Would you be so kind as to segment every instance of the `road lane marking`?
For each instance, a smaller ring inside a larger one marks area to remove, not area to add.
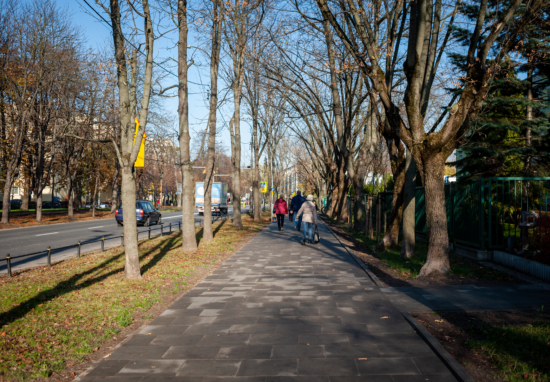
[[[52,232],[54,233],[49,233],[34,235],[36,236],[40,236],[49,235],[58,234],[58,232]]]
[[[90,229],[102,228],[105,226],[98,226],[96,227],[87,228]]]
[[[170,219],[175,218],[179,218],[182,216],[172,216],[170,217],[165,217],[162,219]]]

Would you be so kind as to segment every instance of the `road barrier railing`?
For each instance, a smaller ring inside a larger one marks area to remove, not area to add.
[[[113,235],[94,240],[82,241],[79,240],[76,244],[61,247],[53,248],[50,246],[45,250],[12,257],[8,252],[5,258],[0,259],[0,264],[5,261],[7,264],[7,273],[10,278],[13,272],[12,267],[13,263],[20,259],[36,256],[45,255],[47,256],[47,264],[50,268],[52,265],[52,254],[71,249],[76,249],[76,257],[80,258],[83,246],[96,243],[100,243],[101,251],[105,251],[105,240],[115,240],[119,238],[121,242],[120,245],[111,247],[112,248],[124,246],[124,233],[119,236]],[[151,232],[160,230],[160,236],[169,235],[176,232],[182,231],[181,220],[178,224],[178,231],[172,230],[172,223],[169,223],[169,232],[164,232],[164,224],[161,224],[157,227],[152,228],[150,227],[145,231],[137,231],[137,239],[140,240],[139,235],[142,234],[147,233],[147,240],[151,240]],[[226,214],[225,215],[217,216],[217,218],[212,217],[212,223],[215,221],[228,219],[230,215]],[[201,220],[199,221],[195,221],[195,226],[202,227],[205,221]],[[93,252],[96,250],[92,250],[88,252]]]

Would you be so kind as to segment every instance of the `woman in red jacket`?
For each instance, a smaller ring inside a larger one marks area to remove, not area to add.
[[[287,203],[284,198],[284,195],[280,195],[278,199],[276,201],[274,205],[276,216],[277,214],[277,220],[279,232],[284,230],[284,216],[289,213],[288,212],[288,207]]]

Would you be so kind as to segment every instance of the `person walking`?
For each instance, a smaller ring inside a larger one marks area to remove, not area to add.
[[[313,201],[313,196],[308,194],[307,201],[303,203],[300,209],[297,213],[295,219],[301,218],[303,214],[303,225],[302,230],[303,238],[301,242],[302,245],[305,245],[307,239],[311,245],[313,238],[313,227],[317,225],[317,213],[315,205],[312,201]]]
[[[300,209],[306,200],[305,199],[301,194],[301,191],[297,191],[296,196],[292,198],[291,202],[291,206],[290,208],[293,212],[294,231],[295,230],[300,231],[301,227],[302,219],[301,217],[298,219],[297,213]]]
[[[274,205],[275,211],[277,218],[278,227],[279,231],[284,231],[284,218],[287,213],[288,215],[288,207],[287,203],[284,198],[284,195],[280,195],[278,199],[276,201]]]

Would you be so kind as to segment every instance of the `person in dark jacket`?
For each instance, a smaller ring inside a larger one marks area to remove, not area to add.
[[[296,232],[296,230],[300,231],[301,229],[302,218],[296,219],[296,214],[300,209],[302,206],[302,204],[307,200],[301,195],[301,191],[297,191],[297,192],[296,196],[292,198],[291,202],[291,206],[290,208],[293,212],[294,229]]]
[[[288,215],[288,207],[287,203],[284,198],[284,195],[280,195],[279,199],[275,202],[274,207],[277,218],[278,227],[279,231],[283,231],[284,229],[284,218],[287,213]]]

